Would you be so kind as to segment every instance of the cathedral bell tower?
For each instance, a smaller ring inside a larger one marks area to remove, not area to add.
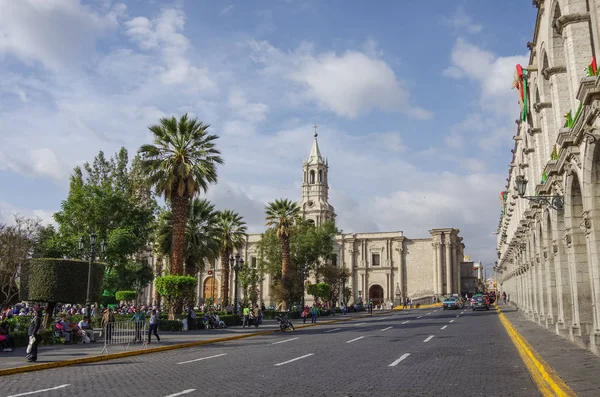
[[[314,141],[311,149],[310,156],[303,162],[303,178],[301,207],[303,218],[316,225],[320,225],[329,220],[334,220],[336,215],[333,207],[328,203],[328,165],[327,160],[322,157],[319,148],[317,138],[317,125],[315,125]]]

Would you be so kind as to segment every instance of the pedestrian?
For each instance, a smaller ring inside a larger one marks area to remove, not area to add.
[[[258,328],[261,313],[258,304],[255,304],[254,311],[253,309],[254,318],[254,322],[255,328]]]
[[[245,326],[248,325],[249,327],[249,319],[250,311],[249,307],[245,306],[243,309],[243,328],[247,327]]]
[[[134,321],[135,323],[135,335],[133,343],[135,343],[142,342],[142,338],[141,333],[142,325],[145,324],[146,316],[145,318],[145,313],[141,311],[137,308],[134,308],[134,313],[130,321]]]
[[[308,304],[303,310],[301,314],[301,316],[303,319],[303,324],[305,324],[310,311]]]
[[[26,357],[28,362],[36,362],[37,360],[38,346],[41,341],[42,337],[43,331],[45,331],[41,326],[42,309],[39,309],[34,312],[27,331],[27,335],[29,339],[29,343],[26,350],[27,354]]]
[[[148,344],[152,343],[151,342],[151,338],[153,332],[157,340],[157,342],[160,342],[160,338],[157,331],[158,327],[158,315],[155,309],[154,308],[151,312],[150,316],[149,325],[148,340]]]
[[[110,341],[112,337],[112,333],[115,321],[114,315],[110,308],[105,308],[101,321],[102,333],[104,334],[105,342]]]
[[[347,311],[347,308],[345,302],[342,302],[341,307],[341,313],[344,315],[346,315]]]
[[[313,305],[312,312],[312,318],[311,323],[316,323],[317,321],[318,308],[317,307],[314,303]]]

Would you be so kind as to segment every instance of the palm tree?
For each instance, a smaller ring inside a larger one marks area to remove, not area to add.
[[[213,206],[208,200],[195,198],[192,202],[190,209],[190,213],[186,228],[185,274],[193,276],[204,271],[205,260],[213,261],[219,254],[220,243],[218,232],[218,213]]]
[[[218,229],[220,245],[220,256],[222,272],[221,294],[222,298],[222,305],[226,307],[229,303],[228,299],[229,295],[229,258],[233,251],[241,247],[246,239],[246,233],[247,229],[246,224],[241,216],[237,212],[230,210],[225,210],[218,213]]]
[[[267,222],[266,227],[275,228],[277,236],[281,244],[282,266],[282,286],[285,291],[289,291],[290,287],[288,282],[290,263],[290,240],[291,228],[300,218],[300,208],[297,203],[287,199],[278,199],[266,205],[266,218]],[[285,298],[282,303],[282,309],[287,310],[287,303]]]
[[[199,271],[203,271],[205,260],[213,260],[219,254],[220,242],[218,238],[218,225],[217,218],[218,212],[214,210],[214,206],[208,200],[195,198],[191,203],[188,221],[186,227],[185,239],[186,243],[185,248],[185,274],[195,276]],[[169,256],[171,252],[172,230],[172,213],[169,209],[159,214],[159,219],[155,237],[155,249],[159,256]]]
[[[220,153],[215,147],[217,136],[208,134],[209,125],[204,124],[195,118],[191,119],[185,114],[178,120],[174,117],[160,119],[159,124],[148,127],[154,135],[154,143],[142,145],[139,150],[141,158],[140,167],[148,182],[155,187],[157,193],[164,196],[171,204],[172,210],[172,224],[171,275],[182,275],[185,256],[185,232],[192,197],[202,191],[206,191],[209,185],[217,182],[216,166],[223,163]]]

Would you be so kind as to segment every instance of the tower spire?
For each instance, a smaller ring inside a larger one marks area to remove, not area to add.
[[[314,133],[314,139],[309,158],[308,159],[308,163],[316,164],[320,163],[324,163],[324,160],[321,154],[319,149],[317,137],[318,137],[317,129],[319,126],[315,124],[313,128],[314,128],[315,132]]]

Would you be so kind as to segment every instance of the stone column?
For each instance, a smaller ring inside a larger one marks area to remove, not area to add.
[[[438,274],[437,265],[438,267],[437,260],[437,244],[436,242],[432,242],[432,257],[433,287],[434,295],[437,295],[441,293],[438,290]]]
[[[456,243],[457,242],[453,243],[451,247],[452,255],[453,268],[454,276],[454,284],[453,289],[455,292],[460,294],[460,287],[458,284],[459,280],[459,276],[458,271],[459,273],[460,268],[457,264],[457,247]]]
[[[450,234],[445,232],[445,239],[444,243],[446,250],[445,255],[446,277],[446,289],[447,287],[446,294],[453,294],[452,282],[453,278],[452,269],[452,262],[451,249]]]
[[[437,271],[438,293],[443,296],[444,292],[443,286],[444,280],[443,281],[444,274],[443,263],[442,254],[443,246],[441,242],[436,242],[437,250]]]
[[[402,241],[399,241],[400,246],[395,249],[398,253],[398,275],[397,282],[401,292],[400,299],[402,299],[407,295],[405,277],[405,267],[403,251]],[[399,305],[402,302],[398,302]]]

